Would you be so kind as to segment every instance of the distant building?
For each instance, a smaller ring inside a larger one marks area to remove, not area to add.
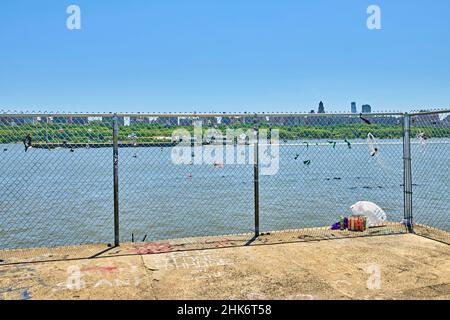
[[[417,125],[430,125],[439,124],[440,122],[440,118],[438,114],[426,114],[422,115],[419,115],[413,118],[414,123]],[[427,112],[427,110],[420,110],[420,112]]]
[[[373,116],[375,117],[371,117],[371,122],[374,124],[397,125],[401,124],[400,118],[395,116]]]
[[[357,109],[356,102],[351,102],[351,113],[357,113]]]
[[[52,123],[57,123],[76,124],[87,124],[89,119],[86,117],[82,117],[64,116],[58,116],[60,117],[46,118],[39,118],[41,119],[41,123],[50,123],[50,119]],[[49,120],[44,120],[47,119]]]
[[[164,117],[157,117],[159,118],[155,121],[159,124],[161,124],[167,126],[177,126],[178,124],[178,117],[173,117],[175,116],[169,117],[171,116],[168,116]]]
[[[363,105],[362,106],[361,112],[364,113],[371,113],[371,106],[367,104]]]
[[[31,117],[17,117],[16,119],[15,117],[11,123],[12,124],[17,125],[21,125],[34,124],[37,120],[37,118]]]
[[[114,118],[112,117],[102,117],[101,122],[104,123],[113,125],[112,124]],[[121,126],[123,126],[125,121],[124,122],[124,117],[117,117],[118,121],[118,124]],[[87,119],[89,120],[87,121],[93,121],[91,120]]]
[[[70,123],[82,125],[88,124],[88,118],[86,117],[72,117],[71,116],[69,124]]]
[[[318,111],[318,113],[325,113],[324,105],[322,101],[320,101]]]
[[[149,117],[130,117],[130,124],[146,124],[150,123]]]
[[[450,127],[450,115],[447,116],[447,117],[442,120],[442,125],[446,127]]]
[[[179,117],[178,120],[178,125],[185,126],[191,126],[193,122],[193,118],[187,117]]]
[[[201,120],[203,125],[215,125],[219,122],[217,122],[217,118],[215,117],[203,117],[198,120]]]
[[[89,124],[89,122],[100,122],[102,121],[102,117],[88,117],[87,119]]]
[[[10,125],[13,121],[13,119],[8,117],[0,117],[0,124],[5,125]]]
[[[222,117],[221,122],[221,124],[226,125],[232,124],[231,123],[231,118],[229,117]]]
[[[43,124],[51,123],[51,118],[49,117],[38,117],[37,119],[38,123]]]
[[[58,117],[53,117],[52,122],[56,124],[63,124],[68,123],[68,117],[58,116],[60,117],[56,116]]]

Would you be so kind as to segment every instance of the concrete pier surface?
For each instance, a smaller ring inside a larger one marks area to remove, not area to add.
[[[171,244],[166,242],[158,243],[125,244],[115,249],[100,245],[89,245],[70,248],[71,256],[58,256],[68,251],[63,248],[27,250],[0,251],[0,299],[225,299],[292,299],[296,300],[309,299],[450,299],[450,245],[412,234],[391,235],[314,241],[241,246],[221,248],[219,244],[213,249],[174,251]],[[43,261],[50,256],[54,257],[54,261]]]

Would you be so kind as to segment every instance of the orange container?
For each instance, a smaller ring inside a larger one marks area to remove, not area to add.
[[[353,216],[351,217],[349,217],[348,226],[348,230],[353,231],[354,231],[355,227],[355,220]]]
[[[348,229],[351,231],[359,231],[363,232],[365,228],[364,227],[364,218],[361,216],[351,216],[353,217],[349,217],[348,225]]]

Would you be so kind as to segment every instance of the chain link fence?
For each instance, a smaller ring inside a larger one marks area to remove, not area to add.
[[[345,237],[352,236],[405,232],[404,226],[399,223],[404,218],[403,197],[403,156],[402,151],[403,115],[364,115],[363,119],[358,115],[330,115],[324,116],[317,114],[297,117],[284,117],[274,118],[273,122],[281,124],[280,159],[280,166],[278,174],[261,177],[261,224],[267,232],[294,229],[292,235],[282,234],[293,238],[308,239]],[[340,216],[347,216],[351,214],[350,207],[360,201],[368,201],[376,203],[385,211],[391,224],[388,228],[373,228],[361,234],[347,231],[332,231],[328,226],[340,220]],[[316,228],[299,234],[299,229]]]
[[[0,249],[48,247],[94,243],[107,243],[120,242],[142,242],[171,239],[219,236],[227,240],[234,235],[244,235],[243,239],[251,241],[257,237],[260,241],[293,241],[409,232],[404,219],[410,219],[407,198],[409,181],[404,175],[408,159],[404,147],[405,132],[410,132],[411,144],[414,231],[420,234],[448,242],[449,220],[448,200],[450,141],[449,111],[433,113],[406,115],[399,113],[367,114],[163,114],[71,114],[0,114]],[[350,206],[359,201],[373,201],[387,213],[388,221],[385,227],[368,229],[364,232],[330,230],[330,225],[351,214]],[[118,193],[114,192],[114,174],[117,178]],[[117,127],[117,138],[113,137],[113,123]],[[411,130],[405,130],[405,123],[410,124]],[[119,157],[114,159],[114,149]]]
[[[226,128],[234,124],[221,124],[213,117],[141,117],[124,117],[129,125],[120,128],[120,141],[132,139],[131,148],[120,148],[120,225],[122,242],[159,240],[218,235],[227,235],[253,232],[253,175],[252,166],[247,162],[225,164],[227,146],[235,154],[237,149],[235,145],[226,143]],[[246,127],[247,117],[241,117],[237,122]],[[217,131],[216,135],[208,134],[211,129]],[[243,152],[248,152],[249,146],[243,146]]]
[[[5,249],[40,247],[50,247],[63,245],[110,241],[113,222],[111,212],[113,202],[112,187],[112,162],[110,148],[104,146],[112,146],[111,116],[100,118],[73,115],[69,116],[64,115],[51,117],[27,115],[4,116],[0,115],[0,174],[0,248]]]
[[[450,111],[437,111],[435,112],[422,112],[411,114],[411,146],[413,181],[413,205],[414,229],[415,233],[445,242],[450,244],[450,211],[449,207],[450,201]]]

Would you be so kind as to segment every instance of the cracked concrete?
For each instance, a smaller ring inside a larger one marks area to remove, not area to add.
[[[450,246],[442,243],[411,234],[385,236],[341,239],[312,242],[305,242],[185,251],[171,251],[168,244],[129,244],[102,253],[95,258],[39,262],[0,264],[0,299],[253,299],[450,299]],[[1,257],[11,258],[15,255],[10,252]],[[80,250],[94,249],[80,246]],[[49,249],[47,254],[56,254]]]

